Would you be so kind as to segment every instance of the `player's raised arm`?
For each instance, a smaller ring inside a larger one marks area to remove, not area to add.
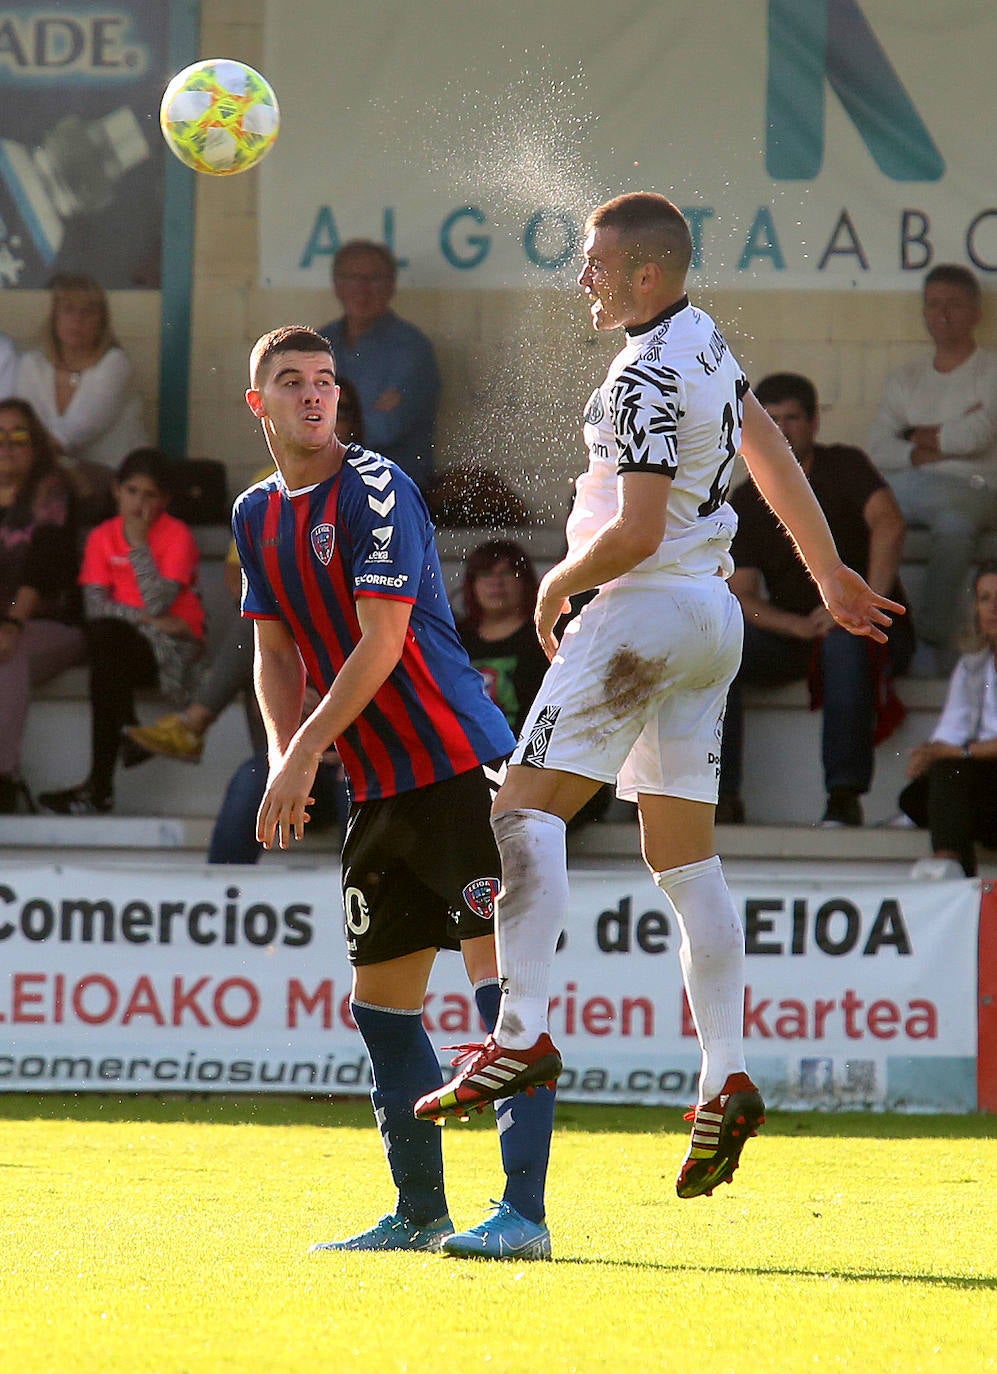
[[[843,565],[824,516],[807,479],[781,431],[749,390],[744,398],[742,449],[748,469],[759,491],[788,530],[834,621],[850,632],[886,643],[885,627],[889,627],[893,615],[905,613],[902,605],[874,592],[860,575]]]

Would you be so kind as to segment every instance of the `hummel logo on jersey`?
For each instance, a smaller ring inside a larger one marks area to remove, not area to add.
[[[394,526],[382,526],[371,530],[376,546],[368,555],[366,562],[388,561],[390,557],[389,546],[394,530]]]
[[[382,492],[390,482],[392,477],[391,469],[382,457],[365,450],[360,460],[351,460],[352,465],[361,477],[365,485],[373,487]]]
[[[323,565],[327,566],[331,560],[335,545],[335,527],[328,523],[322,523],[312,529],[310,536],[313,551]]]
[[[471,911],[485,921],[493,919],[494,913],[494,901],[500,886],[499,878],[490,877],[475,879],[463,889],[463,898]]]
[[[523,755],[523,763],[528,766],[539,767],[543,766],[552,733],[561,709],[559,706],[548,705],[542,709],[531,729]]]

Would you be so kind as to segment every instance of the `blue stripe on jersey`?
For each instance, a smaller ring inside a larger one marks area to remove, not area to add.
[[[281,616],[294,635],[312,683],[324,694],[361,636],[354,599],[359,595],[387,596],[412,602],[412,616],[402,660],[356,722],[336,741],[357,801],[422,787],[506,754],[513,742],[503,715],[490,700],[455,631],[427,510],[415,484],[384,458],[352,446],[340,474],[290,498],[277,474],[238,498],[232,523],[247,579],[244,615]]]

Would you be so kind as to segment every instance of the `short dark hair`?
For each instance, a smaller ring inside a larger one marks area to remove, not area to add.
[[[341,245],[334,256],[332,268],[333,280],[341,270],[345,261],[350,257],[365,253],[373,253],[382,260],[387,274],[393,282],[397,277],[397,260],[386,244],[369,239],[352,239]]]
[[[600,205],[589,216],[585,225],[586,232],[601,228],[614,229],[631,243],[630,250],[637,266],[642,261],[653,261],[669,271],[685,274],[691,262],[692,240],[689,225],[679,209],[663,195],[647,192],[622,194]]]
[[[762,406],[789,401],[796,401],[811,421],[816,418],[818,409],[818,398],[816,388],[812,381],[800,374],[785,372],[766,375],[753,389],[755,397]]]
[[[930,285],[938,283],[960,287],[968,293],[978,304],[983,296],[979,281],[970,269],[958,264],[939,264],[926,274],[923,283],[923,290]]]
[[[335,375],[335,359],[331,344],[327,339],[309,326],[301,325],[288,325],[268,332],[258,339],[250,354],[250,383],[252,388],[257,389],[261,371],[277,355],[288,352],[328,353]]]
[[[144,476],[152,480],[164,495],[171,495],[174,488],[174,462],[162,451],[153,447],[140,447],[129,452],[119,465],[116,475],[117,482],[122,483],[137,475]]]

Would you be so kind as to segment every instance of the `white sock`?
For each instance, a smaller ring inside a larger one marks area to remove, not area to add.
[[[504,994],[493,1038],[507,1048],[527,1049],[547,1030],[550,976],[556,945],[563,926],[568,897],[565,823],[558,817],[542,811],[524,809],[507,811],[493,818],[492,826],[501,856],[502,886],[496,901],[496,936],[498,971]]]
[[[743,929],[724,877],[718,855],[708,859],[654,874],[654,880],[673,906],[682,934],[679,956],[688,1000],[701,1046],[703,1058],[699,1087],[701,1104],[720,1094],[728,1074],[746,1071],[743,1043],[743,1022],[745,965]]]

